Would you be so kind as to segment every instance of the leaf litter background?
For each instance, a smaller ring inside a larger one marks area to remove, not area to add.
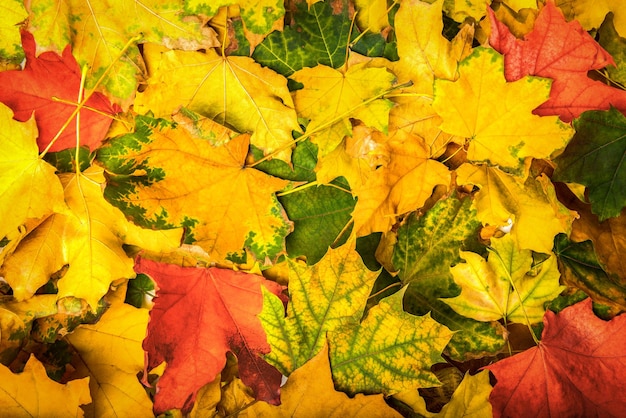
[[[182,2],[10,0],[1,5],[0,84],[0,264],[0,405],[5,416],[396,416],[620,416],[625,413],[626,335],[626,191],[626,15],[619,1],[457,1],[256,1]]]

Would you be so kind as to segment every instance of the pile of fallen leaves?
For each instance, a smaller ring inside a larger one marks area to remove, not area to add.
[[[193,416],[375,417],[410,416],[622,416],[626,410],[626,314],[626,186],[626,38],[626,11],[617,0],[494,0],[489,6],[482,0],[411,0],[241,1],[11,0],[3,2],[0,23],[0,406],[2,416],[152,416],[166,413]]]

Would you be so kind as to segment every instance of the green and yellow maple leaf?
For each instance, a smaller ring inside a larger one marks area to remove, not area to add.
[[[84,413],[80,406],[91,403],[89,391],[89,378],[72,380],[65,384],[60,384],[48,378],[44,366],[32,353],[22,373],[14,374],[4,365],[0,363],[0,404],[2,404],[2,414],[8,417],[23,418],[37,416],[60,417],[68,416],[83,417]]]
[[[386,404],[383,395],[379,394],[373,395],[358,394],[353,398],[334,389],[328,354],[328,346],[325,341],[319,352],[310,360],[293,372],[281,390],[281,406],[273,406],[263,402],[258,402],[248,409],[250,417],[271,417],[322,418],[333,417],[337,418],[352,417],[393,418],[402,416]]]
[[[461,144],[469,140],[468,159],[475,162],[485,162],[514,170],[520,170],[524,157],[547,158],[555,151],[564,147],[573,134],[572,127],[564,124],[555,116],[540,117],[531,112],[548,99],[550,90],[550,80],[533,77],[526,77],[514,82],[507,82],[504,76],[503,57],[493,50],[478,46],[473,53],[459,64],[460,77],[455,82],[439,79],[435,81],[435,95],[433,107],[443,120],[441,127],[443,131],[458,137]]]
[[[114,138],[107,147],[100,148],[98,159],[112,175],[104,195],[141,225],[159,228],[187,225],[195,243],[205,249],[213,259],[223,261],[231,254],[240,252],[245,245],[262,262],[276,259],[284,250],[284,239],[291,227],[274,193],[286,186],[288,182],[244,166],[249,146],[249,135],[240,135],[219,148],[212,146],[208,141],[194,137],[188,131],[162,119],[137,116],[136,133]]]
[[[289,260],[289,285],[290,301],[285,318],[283,302],[276,296],[264,290],[263,309],[259,317],[268,337],[268,341],[272,349],[270,353],[265,355],[265,359],[276,367],[285,375],[289,375],[317,354],[326,343],[326,333],[346,324],[355,324],[359,322],[375,280],[378,274],[367,269],[352,245],[346,244],[336,249],[329,249],[325,256],[317,264],[310,266]]]
[[[334,380],[338,389],[351,393],[377,393],[392,394],[419,387],[437,386],[439,382],[430,369],[432,365],[442,361],[441,352],[449,341],[453,333],[446,327],[433,320],[429,314],[419,317],[406,313],[401,306],[406,288],[384,299],[370,310],[361,324],[344,326],[328,333],[331,365]]]
[[[264,68],[248,57],[222,57],[212,49],[202,52],[171,51],[148,43],[143,51],[150,73],[145,90],[137,95],[135,102],[135,110],[140,113],[150,112],[157,117],[169,117],[182,106],[242,133],[252,133],[251,143],[268,153],[280,150],[288,150],[279,155],[285,160],[289,161],[289,148],[293,141],[292,132],[300,130],[286,78],[268,68]]]
[[[21,0],[8,0],[1,5],[2,12],[0,15],[0,70],[7,65],[17,65],[24,59],[24,54],[20,44],[20,35],[17,26],[22,22],[27,19],[28,15]]]
[[[13,112],[5,105],[0,103],[0,124],[3,128],[0,132],[0,145],[3,151],[0,157],[0,238],[11,237],[18,234],[18,229],[30,219],[42,219],[50,215],[54,212],[63,212],[66,208],[63,198],[63,188],[55,173],[55,168],[40,158],[36,141],[37,131],[35,120],[31,119],[23,123],[13,120]]]
[[[540,264],[538,273],[534,272],[532,251],[519,249],[509,234],[501,238],[492,240],[492,249],[487,260],[475,253],[461,251],[461,257],[467,261],[450,268],[455,281],[463,289],[458,297],[441,299],[460,314],[481,321],[491,321],[503,318],[507,321],[521,323],[536,323],[541,321],[545,312],[544,304],[557,297],[564,287],[559,284],[560,274],[557,267],[556,257],[551,256]]]

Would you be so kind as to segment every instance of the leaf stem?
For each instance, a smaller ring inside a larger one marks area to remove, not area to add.
[[[504,261],[498,252],[493,248],[488,246],[487,249],[490,254],[495,254],[507,273],[507,277],[512,288],[517,295],[523,313],[526,320],[526,324],[534,341],[536,345],[539,345],[540,343],[533,330],[528,316],[525,308],[523,302],[521,295],[518,290],[510,274],[508,269],[506,269],[506,265]],[[508,297],[507,299],[507,305],[508,303]]]
[[[80,172],[80,163],[79,159],[80,153],[80,111],[76,113],[76,147],[75,154],[76,174],[78,175]],[[83,65],[81,73],[81,77],[79,91],[77,100],[80,105],[83,99],[85,82],[88,68],[86,65]],[[80,107],[82,108],[82,104]]]
[[[276,196],[280,197],[288,195],[292,193],[298,192],[305,189],[318,185],[318,181],[314,181],[307,183],[293,188],[289,190],[282,192],[276,194]]]

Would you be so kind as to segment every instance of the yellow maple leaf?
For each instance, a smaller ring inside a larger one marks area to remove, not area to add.
[[[374,232],[388,232],[395,222],[397,216],[419,209],[431,195],[434,187],[440,184],[447,186],[450,182],[450,173],[444,165],[435,160],[429,158],[430,153],[428,148],[419,137],[414,136],[404,141],[388,140],[385,145],[388,153],[386,161],[378,167],[371,167],[367,177],[361,176],[362,181],[354,181],[351,186],[354,195],[358,197],[357,203],[353,212],[354,226],[357,236],[364,236]]]
[[[352,132],[350,118],[360,119],[365,125],[373,127],[383,132],[387,131],[389,110],[393,104],[381,97],[391,88],[395,81],[395,76],[383,68],[371,68],[362,63],[349,67],[345,73],[323,65],[319,65],[313,68],[305,68],[290,76],[305,87],[294,92],[294,104],[299,115],[310,120],[306,130],[319,148],[319,156],[323,157],[336,148],[344,137]]]
[[[383,29],[389,25],[387,10],[388,6],[386,0],[355,0],[355,5],[357,8],[357,13],[356,17],[359,27],[363,30],[368,30],[373,33],[380,33],[382,29]]]
[[[79,353],[73,365],[77,368],[71,375],[77,377],[88,377],[93,403],[84,408],[90,417],[116,416],[153,417],[151,400],[136,375],[144,369],[144,352],[142,348],[142,342],[145,336],[149,317],[149,310],[136,308],[124,303],[119,299],[113,299],[112,305],[95,325],[80,325],[74,332],[66,336],[66,341]],[[125,286],[115,291],[125,293]]]
[[[386,404],[382,394],[372,395],[358,394],[352,398],[345,394],[334,389],[328,353],[328,346],[326,342],[320,352],[292,374],[281,390],[281,406],[273,406],[263,402],[256,402],[248,411],[250,417],[299,417],[303,418],[352,417],[400,417],[401,415]]]
[[[28,417],[42,417],[61,418],[70,416],[75,417],[83,417],[84,413],[80,406],[91,402],[89,391],[89,378],[72,380],[65,384],[57,383],[49,378],[42,364],[32,353],[22,373],[14,374],[5,366],[0,363],[0,405],[2,405],[2,416],[15,418]]]
[[[507,227],[512,225],[510,232],[517,242],[519,249],[529,249],[547,254],[551,252],[555,235],[561,232],[567,232],[573,220],[570,214],[561,213],[553,191],[547,189],[554,187],[546,182],[530,178],[523,183],[513,176],[507,174],[496,168],[484,166],[476,166],[466,163],[457,169],[457,182],[462,185],[471,184],[480,188],[473,204],[476,208],[478,217],[484,225],[490,225],[498,227]]]
[[[494,165],[516,169],[520,168],[521,162],[525,157],[544,158],[549,157],[554,151],[564,147],[573,134],[573,128],[563,123],[555,116],[540,117],[531,113],[535,108],[548,99],[550,90],[550,80],[531,77],[525,77],[514,82],[506,82],[503,71],[503,57],[493,50],[478,46],[473,53],[459,64],[460,78],[454,82],[440,79],[435,81],[435,97],[432,108],[443,118],[441,130],[461,138],[461,145],[465,140],[469,140],[468,159],[472,161],[487,161]]]
[[[198,52],[171,51],[149,43],[143,51],[150,73],[146,90],[136,96],[135,110],[141,113],[151,112],[158,117],[168,117],[182,106],[242,133],[252,133],[251,143],[263,149],[268,153],[289,147],[293,140],[291,132],[300,130],[286,78],[263,66],[248,57],[232,56],[224,58],[211,49],[204,53]],[[289,161],[289,152],[279,155]]]
[[[0,239],[8,235],[14,235],[18,233],[18,228],[29,219],[37,219],[44,218],[54,212],[62,212],[66,208],[63,199],[63,189],[59,180],[55,174],[55,168],[40,158],[36,141],[37,131],[35,120],[31,119],[24,123],[13,120],[13,112],[5,105],[0,103],[0,124],[3,128],[0,132],[0,146],[3,150],[0,156]]]
[[[51,275],[67,264],[68,268],[58,283],[58,298],[73,296],[84,299],[94,310],[103,295],[107,293],[110,283],[118,279],[134,277],[133,260],[127,256],[122,247],[124,243],[138,246],[155,251],[174,249],[179,245],[183,229],[160,231],[145,230],[127,221],[122,212],[112,206],[104,199],[103,192],[104,176],[101,168],[93,167],[80,174],[62,174],[60,177],[64,187],[65,198],[70,211],[64,214],[53,214],[23,240],[12,255],[8,257],[3,267],[4,278],[12,287],[16,300],[25,300],[32,296],[38,288],[47,283]]]
[[[112,176],[107,191],[118,205],[124,206],[129,214],[143,218],[146,223],[158,226],[163,223],[171,225],[189,224],[196,244],[205,249],[214,260],[223,261],[232,253],[239,253],[244,246],[251,248],[263,263],[265,257],[276,258],[284,249],[284,238],[291,226],[273,193],[287,186],[288,182],[244,166],[249,146],[249,135],[239,135],[221,147],[214,147],[207,141],[192,136],[187,129],[179,128],[162,120],[138,116],[137,134],[122,137],[100,150],[99,159],[108,169],[115,170],[120,167],[125,167],[129,170]],[[146,166],[152,171],[146,173]]]

